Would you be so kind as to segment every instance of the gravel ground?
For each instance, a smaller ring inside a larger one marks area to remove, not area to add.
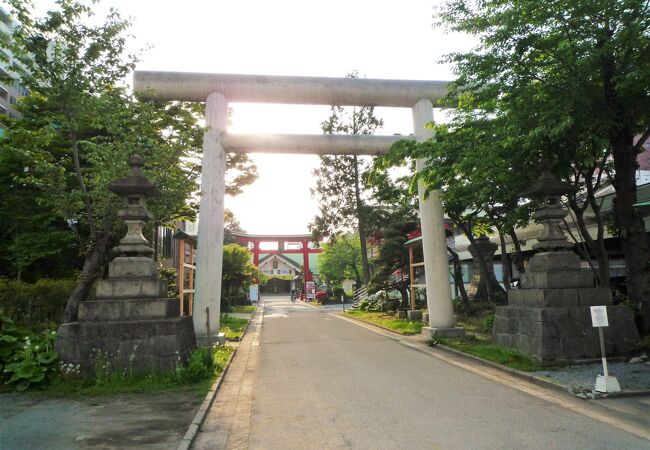
[[[597,375],[603,374],[603,370],[602,363],[594,363],[592,364],[584,364],[569,366],[558,369],[533,372],[533,374],[542,377],[547,378],[565,385],[569,389],[575,392],[587,389],[594,389]],[[608,363],[608,368],[610,375],[616,376],[621,387],[622,391],[633,391],[650,390],[650,360],[642,363],[615,362]]]

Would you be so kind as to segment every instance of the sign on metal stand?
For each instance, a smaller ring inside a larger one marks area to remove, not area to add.
[[[590,306],[593,327],[597,327],[598,329],[603,367],[603,375],[598,375],[597,377],[595,391],[606,393],[609,392],[620,392],[621,390],[619,383],[615,376],[609,376],[608,370],[603,333],[603,327],[608,327],[608,319],[606,306]]]
[[[344,295],[341,295],[341,299],[343,310],[344,314],[345,312],[345,308]]]

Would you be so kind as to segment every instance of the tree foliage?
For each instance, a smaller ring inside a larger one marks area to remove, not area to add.
[[[244,290],[259,277],[259,269],[252,264],[249,250],[245,247],[239,244],[225,244],[223,252],[222,281],[222,300],[232,303],[236,299],[244,296]]]
[[[381,289],[398,289],[402,298],[401,304],[404,309],[408,306],[409,298],[409,272],[410,266],[409,251],[405,244],[408,240],[408,234],[416,230],[417,226],[416,222],[406,221],[401,221],[396,218],[384,228],[383,235],[383,241],[379,249],[379,254],[373,261],[375,271],[372,278],[370,291],[375,292]],[[417,261],[422,260],[421,247],[417,247],[416,254]]]
[[[317,236],[334,236],[340,233],[355,230],[359,236],[362,256],[363,280],[366,285],[369,281],[370,275],[366,249],[366,238],[369,232],[367,223],[371,210],[364,195],[367,188],[364,184],[364,174],[368,168],[369,160],[353,155],[325,155],[320,157],[321,165],[313,172],[317,179],[316,188],[312,190],[312,196],[318,196],[319,213],[310,225],[311,232]],[[383,126],[383,120],[374,116],[374,106],[354,107],[350,110],[338,105],[332,105],[329,118],[320,125],[325,134],[372,135]],[[358,71],[346,75],[352,78],[358,78]]]
[[[437,16],[438,25],[449,30],[472,34],[479,38],[480,44],[471,51],[449,55],[446,61],[454,63],[457,78],[447,99],[457,106],[456,121],[465,124],[487,119],[499,122],[509,131],[504,137],[531,154],[550,162],[558,176],[569,177],[572,166],[595,167],[610,154],[613,165],[612,183],[616,191],[615,214],[625,252],[629,295],[634,301],[642,303],[646,327],[650,325],[650,273],[648,243],[643,221],[633,208],[636,198],[635,171],[638,167],[636,159],[642,144],[650,135],[650,6],[646,0],[566,0],[544,3],[525,1],[492,0],[488,1],[454,0],[446,3]]]
[[[13,182],[13,193],[23,190],[33,196],[25,208],[43,209],[52,223],[68,225],[63,230],[74,234],[83,261],[79,285],[71,295],[66,312],[66,321],[75,320],[78,302],[85,299],[109,258],[108,250],[116,237],[115,213],[119,206],[114,196],[105,189],[108,182],[126,173],[128,156],[138,153],[145,158],[145,173],[163,190],[163,195],[151,203],[151,209],[159,222],[193,217],[196,209],[202,130],[198,120],[202,111],[202,105],[184,103],[138,102],[127,91],[122,80],[134,68],[136,57],[125,54],[127,22],[114,10],[110,11],[101,25],[92,25],[92,5],[72,0],[58,0],[45,17],[35,19],[31,2],[11,0],[18,24],[7,44],[17,62],[12,68],[31,92],[18,103],[24,118],[9,121],[6,136],[1,143],[3,170],[7,168],[6,161],[12,162],[9,170],[1,173]],[[251,183],[256,173],[249,161],[242,157],[229,160],[230,180],[229,193],[236,193],[243,183]],[[11,197],[11,189],[2,192]]]
[[[338,286],[346,279],[354,279],[359,287],[362,283],[361,247],[358,235],[351,233],[336,235],[328,242],[322,245],[322,252],[319,256],[319,264],[321,276],[329,286]]]

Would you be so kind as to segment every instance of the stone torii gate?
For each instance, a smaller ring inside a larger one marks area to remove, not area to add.
[[[394,142],[408,137],[361,135],[236,135],[227,133],[228,102],[249,102],[260,103],[398,107],[412,108],[415,140],[426,140],[432,136],[432,131],[425,126],[433,120],[433,105],[447,92],[447,81],[417,81],[344,78],[305,77],[136,71],[134,75],[134,91],[141,100],[189,101],[206,103],[203,159],[193,320],[197,339],[206,336],[204,310],[210,306],[210,323],[218,330],[221,291],[226,152],[378,155],[386,153]],[[442,205],[437,191],[424,198],[424,187],[420,181],[418,189],[430,327],[423,328],[423,333],[433,336],[462,334],[453,315]],[[419,159],[416,163],[417,170],[423,169],[424,161]]]

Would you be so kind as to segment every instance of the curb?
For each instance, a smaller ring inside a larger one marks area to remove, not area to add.
[[[345,316],[341,313],[333,313],[336,314],[340,315],[343,317],[347,318],[363,323],[368,324],[392,333],[396,335],[397,336],[416,336],[419,334],[415,333],[400,333],[400,332],[381,325],[380,325],[357,318],[357,317],[345,315]]]
[[[319,309],[323,306],[319,305],[317,306],[315,305],[311,302],[303,301],[304,304],[316,309]]]
[[[237,352],[239,345],[237,345],[231,354],[222,372],[211,386],[199,409],[195,415],[185,434],[177,447],[177,450],[189,450],[195,439],[205,418],[215,399],[222,381],[227,373],[231,363]],[[253,319],[259,310],[259,305],[254,314],[250,318],[247,325],[243,331],[242,338],[246,333]],[[233,341],[237,342],[241,341]]]
[[[188,450],[194,441],[205,418],[216,397],[216,395],[224,377],[228,370],[231,362],[237,351],[235,347],[235,351],[231,354],[226,366],[223,371],[211,386],[201,406],[195,415],[184,436],[177,448],[177,450]]]
[[[433,349],[437,349],[444,352],[466,360],[470,360],[484,366],[491,367],[510,374],[524,380],[540,386],[553,389],[564,393],[568,393],[578,398],[567,386],[520,370],[511,368],[452,348],[441,344],[437,344],[428,348]],[[385,327],[351,316],[344,316],[341,314],[336,314],[343,318],[349,319],[375,327],[389,332],[395,335],[393,339],[403,345],[426,354],[431,354],[428,350],[407,342],[402,341],[399,337],[408,336],[417,336],[417,334],[406,335]],[[617,393],[610,393],[602,398],[650,396],[650,390],[638,390],[634,391],[624,391]]]

